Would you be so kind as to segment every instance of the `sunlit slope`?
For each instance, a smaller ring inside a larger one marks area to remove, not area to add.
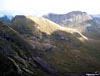
[[[73,33],[72,34],[76,32],[77,33],[82,36],[82,34],[78,31],[74,29],[70,28],[66,28],[55,23],[47,19],[43,18],[35,18],[31,16],[29,16],[28,19],[30,19],[38,25],[36,27],[41,31],[46,33],[50,35],[51,34],[55,31],[59,30],[64,31],[69,33]]]
[[[41,33],[41,32],[45,33],[49,35],[58,30],[64,31],[69,33],[73,33],[71,34],[75,33],[79,34],[81,38],[82,36],[84,38],[80,32],[74,29],[70,28],[66,28],[59,25],[47,19],[43,18],[36,18],[32,16],[24,17],[26,16],[17,16],[12,20],[12,24],[11,27],[20,33],[24,35],[33,35],[34,33],[35,37],[37,35],[38,37]]]
[[[50,41],[55,41],[53,42],[55,43],[48,43],[54,46],[55,46],[57,47],[52,50],[55,50],[51,53],[48,53],[46,56],[48,61],[49,58],[52,58],[47,62],[51,62],[49,63],[58,67],[56,68],[60,68],[61,71],[62,69],[68,71],[79,71],[79,69],[82,71],[86,70],[88,71],[99,70],[99,68],[97,69],[97,66],[94,64],[97,64],[98,66],[99,67],[99,57],[100,57],[99,54],[100,54],[99,49],[100,49],[99,47],[99,43],[93,42],[88,40],[90,39],[88,38],[78,31],[74,29],[68,28],[67,28],[60,26],[57,24],[47,19],[43,18],[36,19],[34,20],[35,19],[31,17],[27,17],[38,24],[37,25],[37,26],[39,30],[47,34],[52,36],[52,40],[50,38]],[[54,64],[52,63],[53,61],[54,63]],[[68,66],[66,67],[63,66]],[[78,67],[77,69],[75,68]],[[94,46],[95,44],[95,48]],[[94,55],[93,53],[94,51]]]
[[[100,70],[100,63],[99,65],[100,59],[99,53],[100,55],[100,51],[99,43],[93,42],[90,41],[92,40],[87,40],[89,39],[78,31],[73,29],[67,28],[65,28],[51,21],[44,18],[35,18],[31,16],[27,16],[29,17],[25,17],[25,20],[19,17],[12,21],[12,23],[11,27],[19,33],[20,33],[23,38],[28,41],[29,44],[33,46],[33,48],[40,50],[38,52],[39,56],[46,60],[46,61],[61,72],[65,73],[68,72],[72,72],[81,71],[79,72],[86,71],[93,71]],[[30,33],[29,32],[28,34],[29,30],[31,30]],[[22,33],[23,31],[24,29],[24,33]],[[22,27],[24,28],[21,28]]]

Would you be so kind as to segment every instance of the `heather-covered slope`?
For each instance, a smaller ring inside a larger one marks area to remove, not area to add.
[[[45,76],[50,75],[55,75],[57,71],[55,69],[51,68],[51,66],[43,59],[38,56],[40,56],[38,52],[39,52],[39,50],[34,48],[33,47],[33,46],[28,43],[19,33],[15,31],[10,27],[9,26],[2,23],[0,23],[0,76],[12,76],[10,75],[17,76],[37,76],[41,75],[41,74]]]
[[[92,53],[87,53],[86,51],[90,52],[89,48],[95,45],[93,43],[88,41],[88,39],[84,38],[81,33],[73,29],[67,28],[62,27],[44,18],[35,18],[31,16],[27,17],[26,16],[26,20],[29,20],[25,22],[28,23],[28,21],[32,21],[33,23],[30,29],[37,30],[40,34],[40,35],[38,34],[39,37],[37,39],[35,34],[35,36],[31,35],[30,37],[27,37],[29,41],[32,45],[35,45],[35,48],[42,49],[42,51],[40,51],[40,55],[42,56],[51,64],[58,67],[64,66],[63,59],[65,59],[64,61],[66,64],[64,64],[70,66],[68,65],[70,64],[71,66],[69,67],[75,66],[73,67],[77,66],[75,67],[80,67],[80,69],[84,71],[84,69],[85,71],[87,67],[88,69],[86,70],[91,70],[91,71],[93,70],[91,64],[90,66],[91,62],[94,67],[96,63],[97,65],[99,59],[94,62],[95,59],[95,56],[90,55]],[[97,46],[90,49],[94,50],[92,51],[96,50],[96,52],[93,54],[95,55],[97,51],[98,52],[99,52],[99,48],[100,49],[97,43],[96,42]],[[66,71],[73,71],[71,70],[75,71],[79,69],[79,68],[70,69],[66,68],[65,69],[69,69]],[[74,52],[73,50],[76,50],[80,52],[79,54]],[[77,56],[79,55],[80,60],[77,59]],[[25,25],[29,27],[31,25],[29,24],[27,25]],[[100,54],[98,53],[97,57]],[[68,61],[69,64],[67,64],[67,62]],[[74,63],[75,60],[75,64],[71,64]],[[54,64],[51,62],[55,62]],[[64,71],[64,67],[61,70],[63,69]],[[32,28],[33,26],[34,28],[34,29]],[[89,46],[87,45],[88,43],[89,45]],[[50,59],[50,60],[47,59],[51,58]],[[18,24],[17,20],[16,21]],[[86,62],[83,61],[85,60]],[[20,25],[22,25],[21,23]],[[74,55],[72,54],[74,53]],[[76,59],[75,57],[76,55]],[[92,60],[93,58],[94,60]],[[82,67],[83,65],[83,69]],[[59,66],[60,65],[62,66]]]
[[[53,22],[48,20],[44,18],[35,18],[31,16],[27,17],[23,16],[17,16],[11,21],[13,22],[9,25],[5,25],[7,24],[0,23],[0,52],[1,56],[0,61],[0,67],[4,68],[5,69],[0,69],[1,70],[0,74],[3,76],[13,75],[20,76],[62,76],[66,75],[67,72],[90,72],[99,71],[100,69],[100,63],[99,65],[100,59],[100,50],[99,52],[100,47],[99,45],[100,43],[93,42],[83,37],[84,35],[77,31],[72,29],[62,27]],[[9,66],[9,70],[8,68]]]

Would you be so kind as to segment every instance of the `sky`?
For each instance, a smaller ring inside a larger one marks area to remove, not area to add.
[[[40,16],[50,13],[64,14],[72,11],[80,11],[87,12],[89,14],[100,14],[100,0],[0,0],[0,15],[8,14],[9,15],[29,15]]]

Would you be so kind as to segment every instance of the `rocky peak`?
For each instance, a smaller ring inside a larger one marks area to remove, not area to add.
[[[85,12],[77,11],[73,11],[71,12],[70,12],[66,14],[55,14],[51,13],[46,16],[42,16],[44,17],[51,20],[52,21],[53,21],[58,24],[63,25],[65,26],[71,22],[76,21],[74,22],[79,21],[84,21],[88,19],[92,19],[91,16],[90,16]]]
[[[87,13],[86,12],[78,11],[71,11],[73,12],[70,12],[66,15],[70,14],[71,15],[87,15]]]
[[[27,18],[23,15],[16,15],[12,20],[12,22],[18,20],[25,20]]]

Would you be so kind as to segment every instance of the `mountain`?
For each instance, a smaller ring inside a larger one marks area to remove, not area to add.
[[[61,25],[64,26],[66,25],[67,26],[71,24],[72,22],[79,21],[77,22],[78,24],[80,19],[82,20],[80,22],[91,19],[91,17],[87,16],[87,13],[79,11],[72,11],[72,12],[65,14],[53,14],[53,13],[46,15],[48,16],[42,16],[49,19],[50,19],[50,20],[55,22],[56,23]],[[83,19],[81,19],[82,17]],[[84,17],[85,18],[83,18],[83,17]]]
[[[91,72],[100,71],[100,63],[99,65],[100,59],[100,42],[93,39],[88,38],[85,36],[80,32],[74,29],[68,28],[63,27],[47,19],[43,18],[37,18],[30,16],[27,17],[22,15],[18,15],[14,17],[10,24],[5,24],[7,23],[0,22],[0,76],[12,76],[10,75],[17,76],[61,76],[83,76],[86,74],[82,72]],[[77,74],[75,73],[80,72]]]
[[[100,39],[100,34],[99,36],[100,32],[99,30],[100,28],[100,21],[99,23],[100,19],[98,15],[98,18],[97,16],[93,16],[86,13],[86,12],[77,11],[74,11],[70,12],[66,14],[49,14],[42,17],[44,17],[51,20],[51,21],[55,21],[54,22],[63,26],[76,29],[84,34],[89,37],[94,38],[94,36],[96,40],[96,38]]]
[[[10,23],[13,17],[14,16],[9,16],[5,15],[1,17],[0,16],[0,20],[7,23]]]

